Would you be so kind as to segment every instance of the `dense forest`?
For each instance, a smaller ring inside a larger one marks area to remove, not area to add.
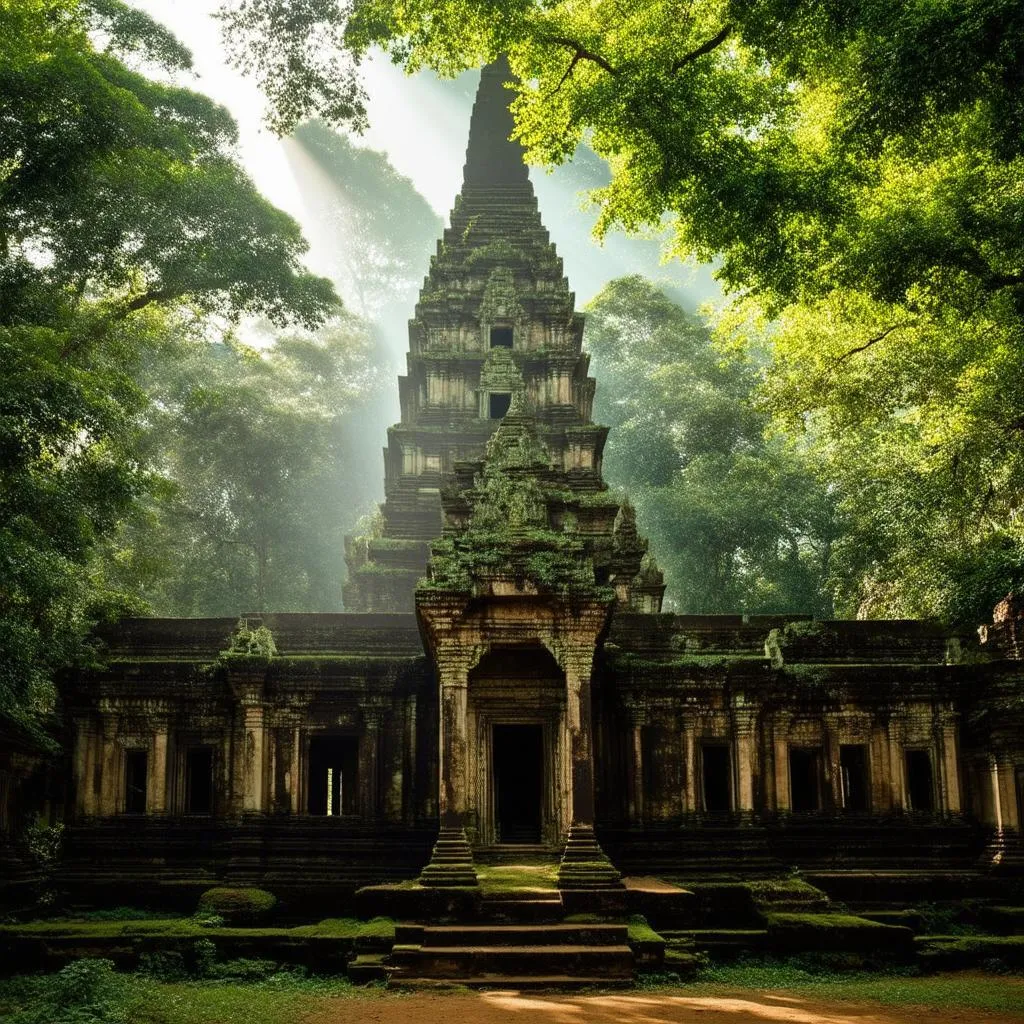
[[[628,491],[668,577],[670,606],[679,611],[810,611],[819,616],[933,616],[967,626],[985,620],[997,599],[1024,584],[1021,464],[1024,457],[1024,11],[1009,0],[933,3],[651,2],[640,5],[432,0],[339,2],[239,0],[225,5],[221,22],[232,59],[262,85],[269,122],[331,181],[345,201],[325,204],[320,217],[341,240],[330,280],[309,273],[300,226],[261,196],[238,161],[232,116],[191,87],[189,52],[155,20],[121,0],[10,0],[0,11],[0,704],[30,729],[54,705],[53,672],[90,652],[90,626],[125,613],[224,615],[263,610],[340,609],[343,535],[380,495],[379,421],[394,386],[381,351],[408,317],[441,221],[410,181],[357,139],[367,117],[359,64],[377,47],[406,67],[453,75],[505,51],[523,83],[515,107],[519,134],[536,164],[574,166],[610,248],[639,233],[627,277],[612,270],[586,309],[600,421],[612,426],[605,469],[610,482]],[[672,259],[710,262],[726,298],[700,312],[657,282],[654,236]]]

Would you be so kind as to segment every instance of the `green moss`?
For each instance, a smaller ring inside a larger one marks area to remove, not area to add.
[[[214,915],[224,918],[228,923],[251,924],[268,915],[276,905],[277,901],[272,893],[256,888],[213,887],[199,896],[198,913]]]
[[[660,943],[664,941],[661,936],[650,926],[646,918],[642,915],[632,915],[629,920],[628,933],[630,945],[641,943]]]
[[[883,931],[891,927],[864,918],[848,914],[830,913],[769,912],[764,914],[770,929],[795,929],[825,932],[838,929]]]

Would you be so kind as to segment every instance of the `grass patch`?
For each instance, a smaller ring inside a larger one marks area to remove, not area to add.
[[[544,863],[508,865],[481,865],[476,867],[477,876],[480,887],[486,894],[524,890],[552,890],[557,888],[558,862],[546,862]]]
[[[355,986],[344,979],[309,978],[300,972],[279,972],[258,981],[217,980],[164,983],[142,975],[115,974],[108,960],[85,960],[76,962],[56,974],[14,978],[0,983],[0,1015],[7,1024],[197,1024],[294,1024],[322,1008],[326,999],[348,998],[373,999],[379,991]]]
[[[685,987],[688,994],[723,994],[725,990],[749,989],[783,991],[818,999],[851,1002],[871,1002],[892,1006],[919,1006],[934,1009],[970,1009],[1024,1016],[1024,978],[971,971],[919,976],[912,968],[838,973],[830,957],[813,958],[804,957],[785,960],[742,960],[728,964],[712,964],[699,971],[695,984]]]

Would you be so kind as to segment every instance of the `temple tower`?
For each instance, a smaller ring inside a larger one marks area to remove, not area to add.
[[[373,536],[347,539],[346,556],[349,574],[344,596],[347,611],[412,611],[416,582],[424,575],[429,543],[442,533],[440,487],[457,462],[482,458],[485,444],[518,394],[533,417],[554,468],[565,472],[569,487],[581,493],[601,491],[601,460],[607,429],[591,423],[595,382],[588,374],[589,357],[582,352],[583,317],[577,313],[561,262],[542,223],[520,144],[512,140],[508,63],[503,59],[484,68],[472,114],[463,183],[424,282],[409,328],[407,373],[399,378],[401,421],[389,429],[385,451],[385,495],[379,525]]]

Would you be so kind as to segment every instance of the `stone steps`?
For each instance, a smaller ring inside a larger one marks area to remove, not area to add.
[[[543,945],[556,945],[563,941],[587,945],[623,945],[627,938],[627,926],[623,924],[601,923],[574,924],[570,923],[548,923],[540,925],[521,924],[503,925],[440,925],[396,924],[395,945],[419,945],[425,948],[461,946],[491,946],[498,947],[527,945],[539,939]]]
[[[559,987],[631,982],[635,957],[628,943],[628,930],[626,924],[573,924],[564,922],[502,925],[460,924],[447,925],[401,924],[396,927],[396,940],[389,959],[389,984],[429,986],[439,983],[513,987]],[[528,905],[535,900],[508,901]]]

